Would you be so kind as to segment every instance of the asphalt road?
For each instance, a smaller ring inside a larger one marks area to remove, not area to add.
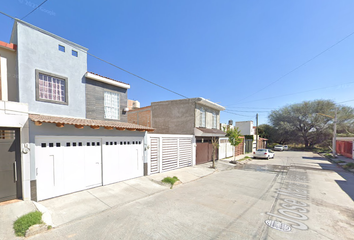
[[[247,164],[231,170],[221,171],[196,181],[178,186],[171,190],[162,192],[64,225],[28,239],[167,239],[323,239],[354,239],[354,174],[344,171],[322,158],[307,152],[288,152],[276,152],[275,159],[267,160],[254,160]]]

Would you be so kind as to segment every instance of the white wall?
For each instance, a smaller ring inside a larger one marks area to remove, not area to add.
[[[235,127],[238,127],[241,133],[241,135],[254,135],[253,122],[254,121],[242,121],[240,122],[235,122]]]

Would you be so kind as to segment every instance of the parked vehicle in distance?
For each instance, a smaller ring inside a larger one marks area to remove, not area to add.
[[[283,151],[284,149],[283,145],[276,145],[275,147],[274,145],[274,150],[279,151]]]
[[[275,157],[275,153],[272,150],[268,149],[259,149],[254,152],[253,153],[253,158],[265,158],[269,160],[270,158],[274,158]]]
[[[288,150],[289,149],[287,145],[283,145],[283,150]]]

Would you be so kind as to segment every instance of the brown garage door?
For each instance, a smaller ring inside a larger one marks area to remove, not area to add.
[[[0,163],[0,202],[14,199],[18,198],[22,198],[21,179],[20,151],[19,130],[17,129],[8,129],[0,128],[0,156],[1,154]]]
[[[211,137],[210,139],[206,139],[200,140],[202,139],[197,139],[196,156],[196,164],[201,164],[206,163],[210,161],[212,161],[212,148]],[[215,158],[217,161],[218,157],[218,150],[216,150],[215,154]]]

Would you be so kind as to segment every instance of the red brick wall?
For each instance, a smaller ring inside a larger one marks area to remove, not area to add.
[[[140,109],[131,110],[128,112],[127,113],[127,122],[137,124],[149,127],[151,127],[151,107],[149,106],[150,107],[138,108]]]
[[[244,154],[244,138],[243,138],[241,143],[235,147],[235,156],[241,155]]]

